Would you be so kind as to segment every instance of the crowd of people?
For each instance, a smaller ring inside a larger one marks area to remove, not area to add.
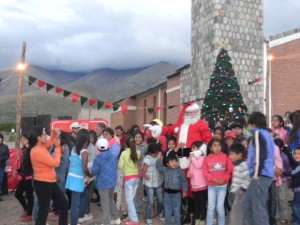
[[[72,134],[54,128],[49,138],[44,128],[36,127],[28,134],[23,134],[22,140],[23,148],[22,166],[15,172],[20,181],[15,194],[25,212],[20,219],[24,223],[34,220],[36,225],[45,225],[48,217],[53,220],[58,220],[58,225],[68,225],[69,208],[71,225],[81,224],[92,219],[92,213],[97,215],[100,211],[91,212],[90,204],[98,204],[102,210],[102,225],[115,224],[138,225],[143,221],[148,225],[152,225],[152,218],[157,217],[167,225],[174,224],[212,225],[216,223],[220,225],[275,225],[278,221],[282,224],[288,224],[291,218],[293,225],[300,225],[300,110],[285,116],[275,115],[272,119],[272,127],[268,129],[265,115],[259,112],[254,112],[245,119],[228,122],[224,120],[216,122],[208,118],[200,119],[200,110],[198,104],[194,103],[184,106],[176,124],[165,126],[157,119],[140,127],[136,125],[126,132],[121,125],[113,129],[99,123],[95,131],[83,129],[76,122],[72,124]],[[1,154],[4,152],[0,134],[0,173],[4,159]],[[294,199],[289,203],[288,194],[293,191]],[[292,205],[292,216],[287,213]]]

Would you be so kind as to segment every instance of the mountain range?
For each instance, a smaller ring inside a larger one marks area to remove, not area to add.
[[[87,73],[69,72],[61,70],[48,70],[35,65],[29,65],[24,74],[25,78],[23,88],[23,106],[22,115],[23,117],[49,114],[53,117],[70,115],[76,118],[81,108],[80,103],[72,104],[70,99],[63,99],[62,96],[57,96],[52,90],[48,93],[37,88],[37,84],[29,86],[27,80],[29,75],[53,85],[83,96],[94,98],[98,100],[113,102],[136,94],[152,87],[156,84],[165,81],[167,76],[175,73],[176,67],[167,63],[164,62],[141,68],[137,68],[122,70],[117,70],[109,68],[98,69]],[[16,117],[16,107],[18,83],[18,72],[14,69],[2,69],[0,72],[1,85],[0,83],[0,123],[7,122],[14,122]],[[84,106],[87,107],[87,102]]]

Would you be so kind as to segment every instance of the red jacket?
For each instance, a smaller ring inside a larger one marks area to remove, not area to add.
[[[225,182],[225,184],[227,184],[231,177],[234,167],[232,161],[227,155],[222,152],[216,154],[211,153],[205,158],[203,168],[203,172],[209,186],[217,186],[213,180],[216,179],[221,180],[222,178]]]

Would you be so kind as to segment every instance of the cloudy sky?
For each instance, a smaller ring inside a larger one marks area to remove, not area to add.
[[[26,62],[50,69],[60,69],[85,72],[99,68],[108,67],[120,69],[124,68],[141,67],[163,61],[169,62],[179,67],[190,62],[191,10],[191,0],[57,0],[45,1],[41,0],[0,0],[0,69],[11,67],[15,66],[20,59],[22,40],[27,42]],[[300,27],[300,0],[265,0],[265,36],[272,35]]]

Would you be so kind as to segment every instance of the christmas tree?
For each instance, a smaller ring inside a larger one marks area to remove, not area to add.
[[[222,47],[218,54],[217,59],[215,64],[215,68],[211,76],[210,85],[205,97],[204,102],[202,106],[202,117],[211,116],[217,121],[220,119],[232,121],[236,119],[240,119],[246,115],[247,111],[247,106],[244,104],[243,99],[234,69],[232,67],[231,60],[225,47]]]

